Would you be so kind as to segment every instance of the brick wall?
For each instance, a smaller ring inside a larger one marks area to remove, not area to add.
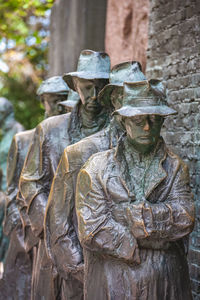
[[[113,66],[124,61],[133,60],[140,61],[144,71],[146,66],[146,54],[148,38],[148,22],[149,4],[149,0],[107,0],[107,6],[106,29],[105,44],[106,52],[110,55],[111,61],[111,65]]]
[[[200,0],[151,0],[150,5],[149,28],[149,44],[147,54],[147,74],[148,78],[161,78],[165,81],[168,92],[168,103],[178,111],[178,116],[165,121],[165,127],[163,134],[169,146],[186,161],[190,168],[191,182],[192,189],[196,200],[196,223],[194,231],[191,235],[189,251],[189,261],[192,287],[194,299],[200,299]]]

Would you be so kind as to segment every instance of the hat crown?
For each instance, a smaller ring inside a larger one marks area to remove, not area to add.
[[[164,90],[164,88],[161,82],[161,81],[153,79],[154,80],[147,80],[139,82],[129,83],[131,82],[125,82],[124,84],[123,105],[124,106],[139,107],[144,106],[142,107],[149,106],[158,106],[167,105],[166,96]]]
[[[90,50],[83,50],[81,53],[78,61],[77,72],[81,72],[92,73],[96,74],[97,73],[108,73],[108,77],[109,76],[110,68],[110,60],[109,55],[103,52],[97,52]]]
[[[146,78],[142,71],[141,65],[139,62],[135,61],[130,61],[122,63],[121,63],[113,67],[110,74],[109,83],[112,84],[116,85],[123,86],[123,82],[133,82],[146,80]]]
[[[39,95],[39,96],[45,93],[52,93],[57,94],[55,93],[62,94],[67,94],[69,90],[69,88],[65,82],[62,78],[62,76],[55,76],[51,77],[42,82],[42,83],[38,89],[37,91],[37,95]]]

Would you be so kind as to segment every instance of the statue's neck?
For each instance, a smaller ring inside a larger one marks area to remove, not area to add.
[[[106,116],[104,115],[102,111],[98,112],[89,112],[85,110],[84,106],[83,105],[80,109],[80,113],[81,127],[87,130],[88,128],[88,130],[102,127],[104,124],[106,120]]]
[[[97,125],[97,118],[98,120],[97,114],[91,112],[87,112],[84,107],[85,106],[81,106],[80,112],[80,116],[82,124],[82,127],[87,128],[91,128]]]
[[[154,153],[156,148],[157,148],[158,141],[153,145],[142,145],[135,143],[133,143],[127,136],[126,141],[127,146],[128,144],[129,152],[130,152],[134,153],[136,156],[137,154],[140,159],[140,161],[147,157],[152,155],[152,153]]]

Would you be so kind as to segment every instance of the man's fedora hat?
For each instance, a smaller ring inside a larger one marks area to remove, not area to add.
[[[133,83],[127,82],[124,83],[123,100],[123,104],[121,108],[115,111],[115,114],[125,117],[130,117],[144,115],[148,114],[149,115],[159,115],[164,117],[169,115],[173,115],[177,113],[176,111],[168,106],[167,103],[166,97],[163,86],[160,80],[153,79],[147,80]]]
[[[54,76],[52,77],[51,77],[42,82],[42,83],[38,89],[37,91],[37,95],[40,96],[43,94],[49,93],[52,94],[68,94],[69,90],[69,88],[65,82],[62,78],[62,76]]]
[[[109,79],[110,67],[110,59],[108,55],[108,54],[101,52],[97,52],[90,50],[83,50],[80,55],[78,62],[77,71],[64,74],[62,79],[66,82],[69,87],[75,91],[73,80],[74,77],[91,80],[98,79]]]
[[[77,92],[74,91],[70,89],[69,92],[68,97],[67,95],[67,100],[59,102],[59,105],[64,106],[70,109],[71,109],[79,102],[80,98]]]
[[[139,62],[135,61],[128,61],[116,65],[112,68],[110,73],[109,80],[109,84],[106,85],[100,92],[98,96],[99,101],[104,105],[107,106],[111,105],[110,104],[110,97],[113,91],[113,90],[117,90],[119,93],[123,94],[123,83],[126,82],[134,82],[146,80],[146,78],[142,71],[141,65]]]

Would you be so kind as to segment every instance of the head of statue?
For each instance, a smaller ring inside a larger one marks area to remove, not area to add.
[[[129,83],[124,83],[123,96],[123,102],[122,107],[116,110],[114,114],[120,115],[126,132],[129,143],[133,146],[136,151],[144,154],[149,153],[154,150],[160,137],[160,133],[164,118],[170,115],[176,114],[176,111],[171,108],[167,105],[166,97],[162,83],[158,80],[152,80],[148,81],[146,80],[141,82]]]
[[[79,101],[80,99],[79,94],[71,89],[69,89],[69,94],[68,92],[67,100],[62,101],[58,103],[59,109],[61,111],[64,113],[66,113],[71,112],[76,105]]]
[[[64,75],[63,79],[67,82],[68,86],[79,94],[84,110],[89,114],[98,114],[102,110],[102,106],[97,97],[99,93],[108,82],[110,69],[110,60],[109,56],[105,53],[92,51],[93,50],[83,50],[80,55],[76,72],[72,72]]]
[[[106,85],[101,91],[98,96],[99,100],[100,103],[104,106],[111,109],[111,112],[118,109],[122,106],[123,94],[123,83],[126,82],[134,82],[146,80],[146,78],[142,71],[141,65],[139,62],[135,61],[128,61],[116,65],[112,68],[110,73],[109,80],[109,84]]]
[[[0,98],[0,124],[2,124],[9,115],[14,113],[13,111],[13,107],[11,103],[7,98],[1,97]]]
[[[64,81],[61,76],[55,76],[53,77],[46,79],[48,80],[43,81],[37,91],[37,95],[39,95],[45,110],[45,116],[46,118],[64,113],[64,111],[59,107],[59,103],[67,99],[67,94],[68,96],[69,89],[67,85]]]

